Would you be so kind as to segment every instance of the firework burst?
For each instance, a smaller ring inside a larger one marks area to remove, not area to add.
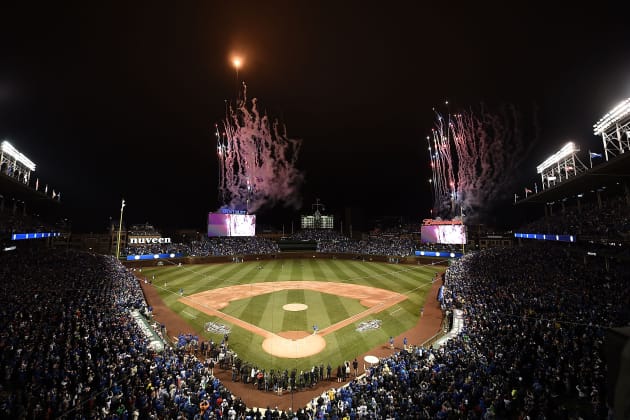
[[[217,141],[217,153],[219,161],[219,188],[220,200],[232,209],[246,209],[250,214],[265,206],[271,206],[281,202],[287,206],[300,207],[299,189],[303,180],[303,176],[296,166],[301,140],[288,138],[285,125],[274,119],[270,119],[266,113],[259,110],[257,98],[248,101],[246,86],[244,82],[241,97],[235,106],[229,104],[221,133],[219,124],[215,125]]]

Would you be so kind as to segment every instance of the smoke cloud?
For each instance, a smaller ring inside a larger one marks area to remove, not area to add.
[[[301,202],[299,191],[303,181],[303,174],[297,169],[296,165],[301,144],[301,140],[289,138],[285,126],[276,119],[270,119],[266,112],[260,112],[257,98],[247,101],[247,86],[243,83],[242,97],[234,106],[230,105],[226,111],[226,117],[223,123],[223,133],[219,133],[217,128],[217,149],[220,170],[219,193],[223,203],[234,209],[245,209],[251,214],[263,207],[272,207],[279,203],[299,209]]]

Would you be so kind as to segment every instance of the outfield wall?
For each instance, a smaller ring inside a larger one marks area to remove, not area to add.
[[[190,264],[232,263],[235,256],[242,259],[245,262],[270,260],[281,259],[298,259],[311,258],[330,259],[361,260],[375,262],[391,263],[391,258],[396,258],[400,264],[428,265],[445,265],[445,258],[406,256],[408,257],[386,256],[357,254],[339,253],[321,253],[320,252],[285,252],[273,254],[245,255],[215,256],[173,258],[156,260],[125,261],[121,262],[128,268],[153,267],[159,265]]]

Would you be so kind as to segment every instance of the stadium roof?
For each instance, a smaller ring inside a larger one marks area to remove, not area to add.
[[[558,201],[564,198],[573,197],[611,184],[611,183],[625,180],[630,177],[630,153],[625,153],[592,168],[567,180],[560,182],[553,186],[529,195],[526,198],[516,201],[515,205],[547,203]]]

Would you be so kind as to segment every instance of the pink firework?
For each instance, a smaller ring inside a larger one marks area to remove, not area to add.
[[[479,221],[483,214],[503,199],[510,196],[510,190],[518,168],[531,149],[533,142],[527,143],[524,138],[519,115],[512,106],[495,114],[485,111],[482,107],[477,115],[471,111],[450,115],[446,118],[438,114],[432,136],[428,137],[434,199],[434,214],[444,218],[453,219],[465,214],[469,221]]]
[[[223,125],[223,132],[219,133],[219,125],[216,126],[217,145],[217,153],[219,160],[219,191],[221,200],[232,209],[246,209],[250,214],[265,206],[272,206],[279,202],[296,207],[300,205],[299,188],[304,177],[296,167],[301,141],[287,137],[286,127],[276,119],[272,120],[266,114],[259,111],[255,97],[248,104],[246,87],[244,83],[242,95],[235,107],[229,106]]]

